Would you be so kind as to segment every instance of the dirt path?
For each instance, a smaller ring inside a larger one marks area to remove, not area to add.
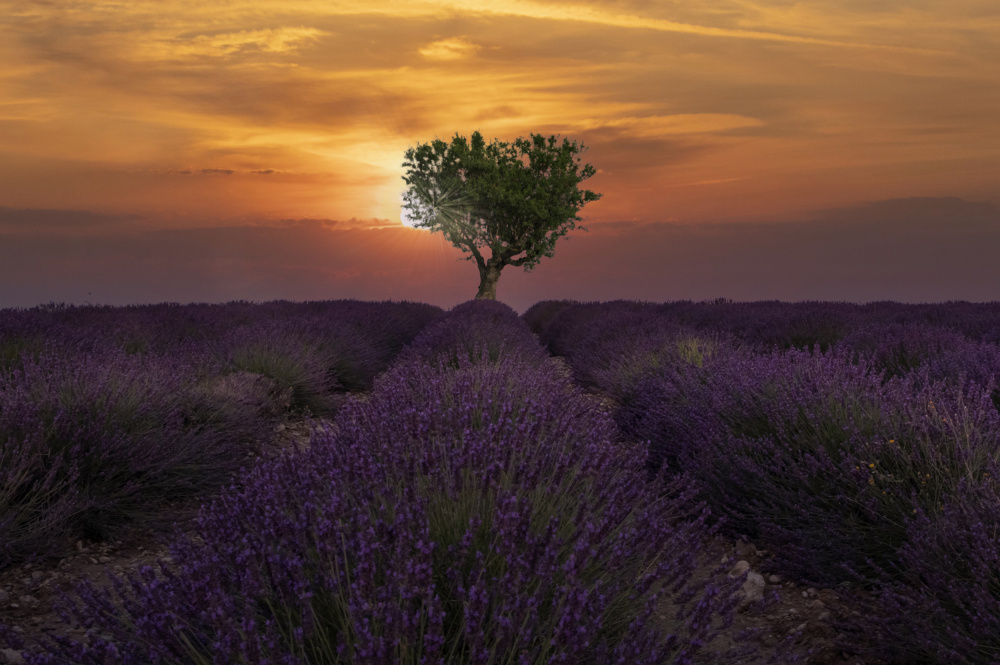
[[[694,576],[696,580],[710,579],[717,570],[740,572],[746,567],[738,562],[747,562],[750,570],[761,575],[765,582],[760,602],[739,608],[732,624],[706,645],[696,661],[706,663],[727,662],[712,654],[723,653],[740,645],[751,645],[759,652],[752,658],[730,660],[737,663],[765,663],[773,656],[778,663],[791,662],[791,657],[798,657],[796,662],[823,665],[845,664],[858,665],[894,665],[881,660],[864,658],[844,651],[835,645],[839,642],[850,641],[849,636],[834,629],[834,623],[857,615],[857,610],[841,600],[835,590],[801,586],[778,575],[762,573],[759,566],[772,555],[744,539],[734,540],[718,536],[704,541],[706,555],[704,564],[698,568]],[[665,602],[658,618],[669,626],[671,604]],[[755,633],[754,638],[738,643],[735,638],[745,630]],[[716,619],[715,627],[722,623]]]

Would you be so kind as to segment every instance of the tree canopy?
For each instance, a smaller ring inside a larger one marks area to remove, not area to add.
[[[442,232],[453,245],[471,255],[465,259],[476,260],[481,278],[478,298],[494,298],[500,272],[507,264],[532,270],[542,258],[554,256],[556,240],[574,228],[587,229],[575,223],[583,220],[576,213],[588,202],[597,200],[603,195],[587,190],[579,191],[577,185],[597,172],[589,163],[578,171],[579,163],[572,158],[587,149],[566,139],[557,147],[556,136],[531,135],[531,141],[520,137],[511,145],[494,140],[488,147],[478,131],[471,136],[471,144],[456,133],[450,145],[440,140],[408,149],[403,166],[409,169],[403,179],[410,188],[404,197],[404,207],[415,222],[414,226]],[[490,256],[485,258],[481,249],[490,249]]]

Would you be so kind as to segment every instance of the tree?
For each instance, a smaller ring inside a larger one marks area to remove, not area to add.
[[[578,173],[574,155],[587,149],[563,139],[562,146],[556,147],[556,135],[546,139],[541,135],[531,134],[532,141],[519,137],[512,146],[495,140],[488,147],[478,131],[471,136],[471,146],[457,132],[450,145],[440,140],[408,149],[403,166],[409,169],[403,179],[411,188],[404,196],[404,205],[415,226],[441,232],[456,247],[471,254],[465,260],[476,260],[481,275],[477,299],[494,299],[501,270],[508,265],[523,267],[529,272],[544,257],[553,257],[556,240],[578,226],[576,213],[588,202],[597,200],[603,195],[587,190],[579,191],[576,184],[596,173],[589,163]],[[490,257],[484,258],[482,248],[490,248]]]

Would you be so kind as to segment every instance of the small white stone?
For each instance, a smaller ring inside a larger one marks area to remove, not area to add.
[[[742,586],[742,590],[745,595],[743,604],[747,604],[759,601],[763,598],[763,591],[766,585],[762,576],[755,572],[749,572],[745,581]]]
[[[739,560],[728,573],[729,578],[736,578],[742,575],[746,572],[750,570],[750,564],[744,560]]]
[[[768,579],[768,581],[772,584],[780,584],[781,582],[781,578],[777,575],[772,574]]]

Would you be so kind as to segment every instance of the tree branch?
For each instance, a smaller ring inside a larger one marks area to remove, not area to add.
[[[475,258],[480,270],[485,270],[486,266],[486,263],[482,255],[478,250],[474,242],[470,241],[466,241],[468,242],[467,246]]]

